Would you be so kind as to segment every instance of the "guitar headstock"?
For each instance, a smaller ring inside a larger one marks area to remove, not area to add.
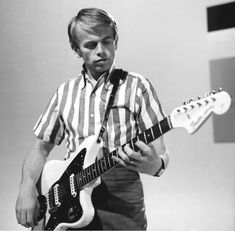
[[[219,115],[224,113],[227,112],[230,107],[231,103],[231,99],[230,95],[226,92],[221,90],[218,92],[211,91],[206,97],[202,98],[198,98],[198,100],[191,100],[187,103],[186,103],[182,106],[174,109],[170,115],[171,122],[173,128],[180,127],[184,127],[190,134],[196,131],[206,120],[211,114],[212,112]]]

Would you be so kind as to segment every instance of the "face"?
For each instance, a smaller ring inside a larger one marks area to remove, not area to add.
[[[109,29],[102,30],[102,32],[100,33],[90,33],[82,28],[80,25],[79,30],[79,38],[78,36],[79,43],[79,47],[78,54],[82,57],[87,69],[89,70],[93,77],[97,80],[101,74],[105,72],[106,71],[108,71],[113,63],[115,55],[115,51],[117,48],[117,41],[114,40],[113,36],[113,32],[111,28]]]

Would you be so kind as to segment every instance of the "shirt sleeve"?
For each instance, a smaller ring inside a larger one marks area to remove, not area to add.
[[[153,126],[159,122],[166,117],[166,116],[163,109],[155,90],[152,85],[149,81],[146,79],[142,80],[137,93],[139,100],[136,101],[139,102],[138,109],[139,107],[139,112],[138,121],[141,131],[144,131]],[[163,170],[167,168],[169,161],[169,156],[168,152],[166,152],[160,155],[160,156],[163,161],[164,165],[164,169]]]
[[[58,96],[58,89],[54,94],[44,111],[39,118],[33,129],[36,136],[46,142],[55,144],[59,145],[62,141],[64,138],[64,131],[65,131],[64,127],[64,123],[61,116],[60,115],[60,106]]]
[[[139,112],[138,113],[138,121],[141,131],[144,131],[149,128],[153,126],[160,121],[166,117],[161,104],[155,91],[151,83],[146,79],[145,79],[140,82],[137,92],[137,94],[138,100],[137,98]]]

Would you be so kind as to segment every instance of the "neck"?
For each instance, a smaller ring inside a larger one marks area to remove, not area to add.
[[[87,73],[90,79],[95,81],[99,81],[97,80],[106,72],[97,73],[93,73],[89,70],[87,70]]]

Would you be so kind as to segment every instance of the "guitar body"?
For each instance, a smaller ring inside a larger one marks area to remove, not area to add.
[[[57,193],[55,191],[48,196],[51,202],[52,201],[56,203],[52,206],[49,202],[51,208],[46,210],[46,215],[43,221],[39,222],[43,229],[48,230],[65,230],[69,228],[81,228],[87,226],[91,222],[93,218],[95,213],[94,208],[92,204],[91,197],[92,192],[95,187],[100,184],[100,178],[97,178],[91,182],[78,191],[76,191],[72,196],[71,187],[69,183],[60,189],[66,197],[58,200],[56,198]],[[55,188],[60,187],[60,182],[67,181],[69,182],[69,177],[74,174],[77,174],[85,168],[89,166],[95,162],[100,149],[100,145],[96,143],[97,136],[90,136],[86,141],[82,143],[77,153],[77,155],[73,154],[71,156],[68,160],[63,161],[55,160],[48,161],[45,165],[42,173],[41,180],[41,191],[43,195],[46,195],[50,188]],[[34,230],[38,230],[38,227],[35,227]],[[44,200],[44,205],[45,203],[46,197]],[[43,208],[43,205],[39,207]]]

